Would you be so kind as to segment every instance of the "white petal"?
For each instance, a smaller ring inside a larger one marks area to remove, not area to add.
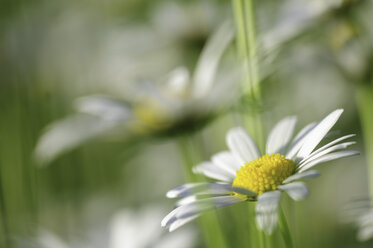
[[[357,136],[354,134],[349,134],[351,135],[346,135],[339,138],[323,146],[312,153],[312,154],[317,153],[326,149],[327,148],[331,147],[333,145],[338,143],[339,142],[352,137]]]
[[[300,35],[309,29],[321,15],[341,4],[339,0],[333,1],[289,1],[283,2],[277,11],[277,18],[272,27],[260,37],[260,43],[264,51],[269,51],[269,55],[275,50],[280,49]]]
[[[197,196],[195,195],[191,195],[187,196],[183,198],[176,202],[176,206],[178,207],[182,205],[186,205],[191,203],[197,200]]]
[[[232,188],[231,184],[225,183],[208,183],[204,182],[206,183],[201,183],[185,184],[181,186],[175,188],[167,192],[166,196],[169,198],[184,197],[191,195],[195,195],[216,194],[228,194],[232,192]]]
[[[140,209],[136,212],[128,209],[123,209],[114,213],[110,220],[106,229],[108,233],[108,239],[106,243],[105,247],[116,248],[123,248],[123,246],[130,248],[143,247],[147,246],[152,240],[156,240],[162,233],[158,225],[159,220],[162,216],[162,212],[157,207],[153,206],[148,206],[148,207]],[[87,246],[83,246],[77,245],[72,247],[81,247],[79,248],[88,247],[92,247],[92,245],[87,244]],[[141,227],[141,233],[138,231]]]
[[[245,162],[249,162],[256,159],[256,158],[260,157],[260,153],[256,145],[252,139],[243,128],[239,127],[237,127],[230,130],[227,135],[227,144],[233,154],[240,163],[240,164],[244,164]]]
[[[309,194],[309,191],[305,183],[301,182],[294,182],[287,184],[278,186],[278,190],[279,189],[286,192],[292,199],[297,201],[305,199]]]
[[[276,190],[277,191],[270,191],[259,195],[257,199],[258,199],[256,207],[256,218],[258,226],[261,230],[264,230],[267,234],[271,234],[276,227],[277,227],[278,219],[278,213],[279,203],[281,195],[281,192]]]
[[[192,215],[185,218],[177,218],[176,215],[180,210],[182,208],[180,207],[173,209],[168,215],[165,216],[161,222],[161,226],[164,227],[169,228],[170,230],[168,231],[172,231],[175,230],[175,229],[188,222],[193,220],[199,216],[199,214]],[[171,230],[171,226],[172,228],[172,230]],[[178,224],[173,224],[176,223]]]
[[[75,108],[80,112],[89,114],[94,115],[106,120],[117,121],[122,121],[127,120],[132,117],[132,111],[130,106],[126,103],[112,98],[107,96],[87,96],[79,98],[75,101]]]
[[[367,210],[359,216],[358,216],[356,220],[356,224],[358,228],[357,239],[360,241],[366,241],[373,238],[373,214],[372,210],[369,209]]]
[[[315,152],[311,154],[306,158],[299,164],[298,168],[302,168],[305,164],[309,163],[318,158],[325,155],[338,150],[345,149],[349,146],[357,143],[355,142],[347,142],[339,144],[338,144],[323,150],[319,152]]]
[[[358,231],[357,236],[358,241],[363,242],[368,241],[368,240],[373,238],[373,224],[372,226],[362,227],[360,227]]]
[[[266,153],[271,154],[277,153],[284,154],[285,151],[293,135],[295,127],[297,122],[297,118],[295,117],[286,117],[276,124],[277,125],[273,128],[268,137],[266,147]]]
[[[224,152],[220,152],[214,155],[211,159],[213,163],[222,169],[225,170],[230,173],[235,177],[236,175],[236,171],[240,169],[241,165],[233,155],[231,152],[227,151],[222,151]]]
[[[170,223],[171,224],[177,219],[176,216],[177,211],[179,211],[180,207],[178,207],[174,209],[162,219],[161,224],[162,227],[169,227]]]
[[[314,170],[310,171],[308,171],[301,173],[297,173],[287,178],[282,182],[285,184],[294,181],[302,179],[310,178],[314,178],[319,176],[321,174],[318,171]]]
[[[357,199],[353,201],[348,203],[344,208],[343,210],[346,216],[347,215],[354,216],[354,218],[358,215],[360,215],[364,213],[368,210],[370,209],[371,205],[370,201],[365,199],[361,200],[357,200]]]
[[[196,173],[205,175],[207,177],[218,180],[226,182],[233,182],[235,176],[225,170],[224,170],[220,168],[214,164],[210,162],[204,162],[194,167],[193,168],[193,172]]]
[[[146,247],[149,248],[176,248],[174,247],[181,248],[187,248],[196,247],[196,245],[198,241],[198,232],[192,227],[188,228],[184,228],[181,230],[175,233],[173,233],[169,235],[164,235],[160,236],[157,240],[152,240],[150,244],[149,242]],[[123,246],[119,248],[128,248]],[[146,248],[144,247],[135,247],[138,248]],[[114,247],[110,247],[108,248],[112,248]]]
[[[308,124],[299,131],[293,140],[293,144],[294,143],[298,141],[303,137],[318,124],[317,122],[313,122]]]
[[[172,223],[169,227],[169,232],[171,232],[184,225],[191,221],[192,221],[198,217],[199,217],[199,214],[195,214],[197,215],[190,216],[186,218],[178,219]]]
[[[343,109],[337,109],[324,118],[320,123],[318,123],[316,127],[312,129],[312,131],[308,133],[307,137],[306,137],[303,145],[300,149],[297,155],[297,160],[301,160],[309,155],[320,142],[329,131],[334,125],[337,121],[343,112]]]
[[[185,184],[172,189],[167,192],[166,195],[167,198],[171,198],[184,197],[190,195],[189,192],[193,189],[197,188],[201,186],[203,186],[207,183],[188,183],[190,184]],[[184,192],[188,192],[188,194],[186,193]]]
[[[175,188],[167,192],[166,195],[169,198],[176,198],[180,197],[184,198],[180,200],[177,205],[186,205],[182,203],[187,203],[192,202],[196,200],[196,196],[205,195],[223,195],[230,194],[234,192],[249,196],[256,196],[256,193],[244,188],[234,187],[229,183],[208,183],[204,182],[202,183],[197,183],[185,184]]]
[[[234,33],[234,29],[230,23],[224,23],[216,33],[212,37],[207,43],[202,52],[197,64],[193,79],[193,85],[192,92],[194,96],[198,98],[206,96],[210,92],[216,73],[219,61],[229,43],[230,43],[233,37]]]
[[[341,152],[336,152],[325,155],[317,159],[313,160],[308,163],[305,163],[301,169],[299,169],[299,172],[302,172],[309,169],[318,164],[333,160],[335,160],[341,158],[356,155],[360,153],[357,151],[339,151]]]
[[[358,225],[362,227],[364,226],[368,226],[373,225],[373,212],[368,210],[365,213],[360,216],[359,217],[357,220]]]
[[[304,161],[317,154],[320,152],[321,152],[335,144],[337,144],[339,142],[344,140],[355,136],[355,134],[349,134],[351,135],[347,135],[339,138],[325,145],[313,152],[307,157],[303,159],[303,160],[299,162],[301,163],[305,162]]]
[[[38,141],[35,152],[37,160],[41,163],[45,164],[48,163],[58,156],[86,142],[103,135],[124,123],[120,123],[104,120],[95,116],[81,114],[74,116],[68,117],[62,120],[53,123],[49,126]]]
[[[190,81],[190,77],[188,69],[184,67],[179,67],[171,71],[167,76],[167,80],[166,87],[165,91],[171,95],[172,96],[178,96],[182,95],[186,93],[188,89]]]
[[[190,216],[204,212],[213,208],[219,208],[224,207],[244,201],[242,199],[237,197],[231,196],[217,196],[219,197],[215,197],[204,199],[198,200],[190,204],[179,207],[179,211],[177,211],[175,215],[177,219],[182,218],[186,218]]]
[[[257,195],[256,193],[249,190],[245,188],[235,187],[234,188],[233,186],[232,191],[243,195],[254,197]]]
[[[39,232],[38,230],[38,235],[36,237],[38,245],[39,248],[69,248],[69,245],[65,243],[62,239],[55,234],[46,230],[40,230]],[[33,245],[29,244],[31,246],[26,246],[29,247],[33,247]]]
[[[176,222],[185,224],[190,221],[191,221],[199,216],[201,214],[197,213],[189,216],[185,218],[178,218],[177,219],[176,214],[180,211],[181,207],[177,207],[164,217],[161,222],[161,226],[166,228],[170,229],[172,225]],[[182,226],[178,224],[176,224],[173,226],[173,230],[177,229],[175,228]],[[184,219],[186,221],[180,221]]]
[[[237,197],[231,196],[220,196],[218,197],[209,198],[195,201],[189,204],[178,207],[172,211],[166,216],[164,218],[161,222],[161,226],[164,227],[170,228],[170,231],[174,230],[178,227],[194,219],[204,212],[214,208],[219,208],[242,202],[243,200]],[[179,224],[173,224],[177,222]]]
[[[293,141],[290,145],[286,154],[286,157],[292,159],[303,145],[308,133],[316,126],[316,123],[311,123],[307,125],[306,125],[296,136]]]

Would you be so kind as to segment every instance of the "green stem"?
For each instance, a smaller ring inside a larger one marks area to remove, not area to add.
[[[280,211],[279,228],[281,233],[286,247],[288,248],[292,248],[294,247],[293,242],[291,237],[291,233],[287,222],[286,217],[282,208],[280,206]]]
[[[232,0],[232,4],[237,30],[237,49],[239,58],[243,66],[243,77],[242,88],[246,99],[250,101],[243,101],[242,109],[247,110],[247,115],[243,116],[244,119],[248,125],[249,132],[255,141],[261,151],[264,151],[265,143],[262,119],[260,108],[257,107],[261,105],[262,99],[260,85],[260,73],[258,61],[258,49],[257,44],[254,0]],[[267,243],[265,234],[254,226],[248,230],[251,237],[253,237],[252,244],[256,247],[266,248]],[[255,208],[253,216],[255,220]],[[250,105],[247,103],[254,103]]]
[[[256,235],[259,231],[256,226],[255,219],[256,215],[255,204],[251,202],[247,203],[245,203],[245,205],[244,212],[238,212],[237,215],[238,222],[243,222],[242,217],[243,216],[247,216],[247,225],[245,230],[249,233],[249,235],[245,236],[249,238],[249,242],[250,246],[248,247],[264,247],[261,244],[260,235]],[[246,211],[248,212],[246,214],[245,210]]]
[[[10,241],[9,239],[10,237],[9,232],[7,215],[5,203],[4,191],[2,185],[2,180],[0,180],[0,207],[1,219],[3,235],[4,236],[2,239],[5,247],[11,247]],[[1,167],[1,163],[0,166],[0,179],[2,179]]]
[[[360,86],[358,89],[357,100],[360,118],[361,120],[362,130],[365,146],[366,151],[367,167],[368,172],[369,190],[372,204],[373,206],[373,113],[372,109],[373,103],[373,87],[369,85],[364,86]]]
[[[244,72],[244,80],[242,86],[245,94],[250,95],[251,87],[250,67],[249,60],[248,42],[246,28],[246,21],[243,4],[242,0],[232,0],[233,10],[236,23],[237,31],[237,39],[236,39],[239,58],[242,60]]]
[[[256,33],[254,0],[232,0],[233,10],[235,18],[237,30],[237,47],[238,53],[243,65],[244,75],[242,86],[245,95],[254,103],[253,107],[249,110],[250,114],[247,118],[248,125],[250,133],[262,151],[264,150],[264,141],[263,128],[260,111],[258,111],[257,105],[260,106],[262,98],[261,95],[261,91],[259,81],[260,81],[260,77],[258,61],[258,54]],[[243,106],[245,110],[248,106]]]
[[[247,28],[248,50],[249,54],[248,55],[251,72],[251,80],[252,78],[251,87],[252,85],[254,99],[258,98],[259,99],[261,98],[261,94],[259,84],[259,72],[257,52],[256,31],[256,26],[254,8],[254,0],[243,0],[246,14],[245,16],[246,18]]]
[[[218,217],[214,211],[212,211],[202,215],[199,219],[199,223],[206,243],[206,247],[217,248],[227,248],[226,244],[221,226],[219,222]],[[183,158],[185,175],[188,182],[195,182],[203,180],[201,177],[192,173],[192,167],[201,160],[201,156],[198,151],[196,144],[192,138],[184,136],[180,138],[179,143],[179,148]]]
[[[259,243],[261,248],[266,248],[265,235],[263,231],[259,230],[257,230],[257,231],[259,238]]]

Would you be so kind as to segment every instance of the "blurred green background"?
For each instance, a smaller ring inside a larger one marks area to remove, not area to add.
[[[227,19],[232,19],[231,2],[223,0],[185,1],[114,0],[108,1],[21,1],[2,0],[0,11],[0,139],[0,247],[38,247],[36,241],[39,228],[50,230],[68,244],[77,238],[90,245],[70,247],[107,247],[108,220],[122,208],[137,210],[150,205],[158,205],[165,216],[174,203],[164,197],[166,191],[185,182],[180,151],[178,149],[178,138],[148,138],[146,142],[104,141],[91,142],[61,156],[47,166],[40,167],[34,158],[34,150],[38,139],[47,125],[72,113],[72,103],[77,97],[97,93],[124,97],[128,86],[136,80],[160,77],[181,64],[192,70],[207,39],[216,28]],[[266,75],[262,81],[263,102],[261,106],[266,132],[285,115],[298,115],[299,121],[298,128],[312,121],[318,120],[336,108],[344,108],[345,112],[336,128],[341,134],[356,133],[358,144],[354,149],[361,151],[362,155],[334,162],[327,166],[319,165],[322,177],[308,182],[312,195],[303,202],[289,202],[288,215],[297,247],[373,247],[373,241],[358,243],[354,226],[342,223],[343,214],[340,210],[351,201],[369,197],[364,145],[356,102],[356,92],[363,86],[372,87],[372,26],[369,20],[373,11],[371,1],[345,1],[339,7],[312,19],[301,33],[284,44],[275,60],[263,66]],[[234,116],[239,110],[232,108],[231,112],[223,114],[192,137],[199,141],[200,158],[206,160],[217,151],[225,149],[225,132],[235,124]],[[298,10],[280,15],[284,1],[257,1],[258,34],[269,32],[285,18],[284,24],[293,26],[292,18],[296,18]],[[224,228],[230,247],[234,247],[235,235],[246,235],[233,225],[226,224]],[[224,223],[229,223],[229,209],[222,209],[217,212]],[[201,236],[196,234],[194,247],[205,247]],[[196,223],[187,224],[198,231]],[[169,235],[162,229],[163,235]]]

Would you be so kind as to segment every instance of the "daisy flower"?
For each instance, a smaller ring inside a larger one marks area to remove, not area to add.
[[[159,221],[162,216],[162,211],[160,207],[156,205],[150,205],[137,210],[127,209],[123,209],[113,214],[109,221],[96,225],[91,225],[87,228],[74,235],[70,235],[69,239],[65,239],[50,230],[43,228],[38,229],[35,238],[17,239],[16,248],[96,248],[100,247],[115,248],[171,248],[175,247],[186,248],[194,247],[197,242],[197,237],[194,230],[187,228],[180,232],[171,234],[163,232],[159,228]]]
[[[373,239],[373,208],[371,200],[358,200],[348,204],[345,208],[341,215],[341,221],[352,224],[357,228],[357,233],[356,237],[358,241],[363,242]]]
[[[320,19],[327,14],[341,7],[343,1],[339,0],[323,1],[315,0],[317,1],[292,0],[280,4],[278,13],[278,17],[272,28],[263,34],[260,38],[264,51],[271,51],[281,47],[290,41],[295,40],[295,38],[301,35],[314,26],[320,24]]]
[[[173,70],[169,74],[158,80],[136,82],[128,88],[123,99],[106,95],[92,95],[79,98],[75,103],[76,113],[61,120],[56,121],[48,126],[39,140],[35,151],[37,160],[41,163],[48,163],[58,156],[83,144],[98,138],[120,139],[124,140],[129,136],[170,136],[197,130],[228,107],[237,93],[236,87],[240,73],[236,69],[225,72],[218,71],[222,56],[226,51],[234,37],[234,30],[230,22],[225,22],[208,41],[199,58],[193,75],[184,67],[179,67]]]
[[[342,114],[343,109],[337,109],[331,113],[318,123],[311,123],[304,128],[292,139],[297,120],[296,117],[287,117],[277,123],[268,136],[265,154],[261,154],[257,146],[245,130],[240,127],[233,128],[228,132],[226,139],[229,150],[220,152],[212,156],[211,161],[201,163],[194,168],[194,172],[203,174],[207,177],[217,180],[217,182],[206,182],[185,184],[167,192],[167,198],[183,198],[177,202],[177,207],[162,220],[161,225],[172,231],[179,227],[196,218],[204,212],[214,208],[219,208],[246,201],[256,201],[256,219],[258,227],[270,235],[276,227],[278,220],[278,211],[281,193],[285,192],[293,199],[297,201],[306,198],[310,192],[304,183],[297,180],[308,178],[313,178],[319,176],[319,171],[309,170],[318,164],[340,158],[360,154],[356,151],[343,150],[356,142],[341,142],[354,136],[353,133],[336,139],[317,149],[316,148],[324,139]]]

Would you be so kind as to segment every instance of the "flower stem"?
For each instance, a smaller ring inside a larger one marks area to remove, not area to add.
[[[369,85],[364,86],[360,86],[358,90],[357,99],[360,118],[361,120],[362,130],[366,151],[367,166],[368,174],[369,185],[369,189],[371,200],[373,206],[373,114],[372,110],[373,102],[373,87]]]
[[[287,222],[286,217],[282,208],[280,206],[280,213],[279,228],[281,233],[286,247],[288,248],[292,248],[294,247],[292,239],[290,230]]]
[[[260,76],[258,62],[258,54],[256,34],[255,15],[255,11],[254,0],[232,0],[232,4],[237,28],[237,48],[239,57],[243,64],[244,76],[242,86],[245,96],[253,103],[248,112],[250,113],[247,118],[250,133],[262,151],[264,148],[264,143],[263,128],[260,111],[258,111],[261,101]],[[249,106],[242,106],[246,109]],[[244,105],[248,103],[244,101]]]
[[[263,231],[261,230],[257,230],[259,236],[260,246],[262,248],[266,248],[265,235]]]
[[[227,248],[226,244],[221,226],[218,219],[216,213],[212,211],[204,214],[199,218],[199,223],[206,243],[206,247],[215,248]],[[192,172],[192,167],[197,163],[201,161],[201,155],[198,151],[197,143],[193,138],[185,136],[179,139],[179,148],[182,155],[184,167],[186,178],[188,182],[194,182],[203,180],[200,176],[196,175]]]
[[[9,239],[10,236],[9,235],[8,224],[7,215],[5,207],[4,191],[3,190],[1,180],[0,182],[0,213],[2,226],[1,227],[3,235],[0,235],[0,237],[3,236],[0,240],[2,240],[4,247],[11,247],[11,245]],[[0,171],[0,179],[1,177],[1,170]],[[1,165],[0,167],[1,168]]]
[[[262,99],[260,85],[260,74],[258,60],[258,51],[256,34],[255,11],[254,0],[232,0],[233,13],[235,18],[237,33],[236,41],[237,43],[237,52],[243,66],[243,76],[242,89],[244,93],[244,99],[241,109],[244,109],[246,115],[242,117],[248,125],[248,129],[250,134],[255,141],[261,151],[263,152],[265,148],[265,143],[262,119],[260,108]],[[266,248],[266,235],[260,230],[259,230],[254,227],[248,230],[253,238],[252,242],[254,247]],[[255,209],[253,209],[253,216],[255,220]],[[247,99],[250,101],[245,101]]]

